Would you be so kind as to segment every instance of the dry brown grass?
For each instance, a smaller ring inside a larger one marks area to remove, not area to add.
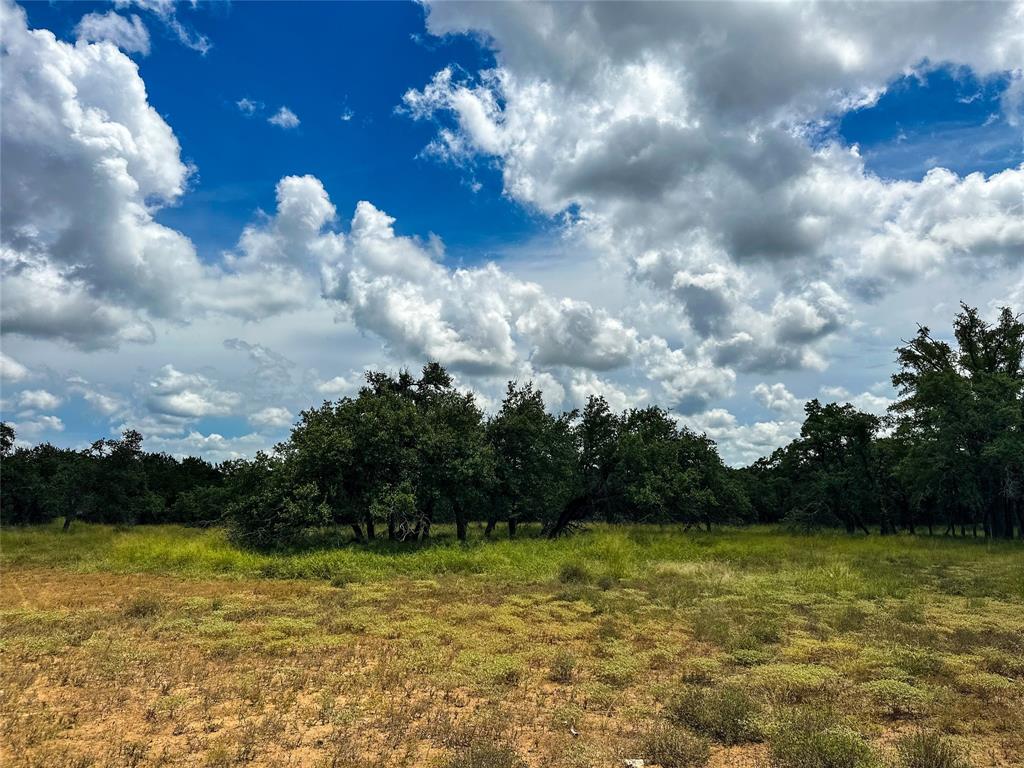
[[[335,587],[324,581],[195,579],[147,574],[78,573],[54,568],[10,565],[3,573],[0,687],[2,762],[5,767],[306,766],[316,767],[441,766],[474,744],[510,748],[532,767],[618,766],[663,718],[663,706],[682,685],[740,684],[762,703],[766,730],[795,707],[829,707],[850,720],[884,758],[900,735],[925,726],[960,736],[977,768],[1024,765],[1024,668],[1015,662],[1024,629],[1021,601],[929,594],[924,608],[883,598],[873,602],[842,595],[809,598],[786,582],[770,593],[768,577],[718,564],[671,564],[609,589],[557,580],[509,584],[462,574],[422,582],[400,578]],[[923,710],[903,720],[875,701],[884,686],[865,686],[875,680],[904,680],[923,692]],[[765,766],[767,747],[755,742],[728,747],[712,744],[710,766]]]

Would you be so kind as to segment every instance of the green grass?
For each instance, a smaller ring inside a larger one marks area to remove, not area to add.
[[[938,537],[854,537],[835,532],[800,537],[772,528],[760,527],[684,533],[674,528],[596,526],[582,534],[548,542],[528,529],[520,538],[485,540],[476,529],[468,543],[458,543],[446,529],[425,545],[397,544],[381,541],[359,546],[330,531],[301,549],[271,553],[248,551],[232,544],[221,529],[193,529],[176,526],[140,526],[129,529],[77,523],[65,534],[58,525],[0,530],[0,564],[59,568],[87,572],[151,573],[203,578],[223,576],[242,578],[333,579],[339,583],[377,581],[395,578],[431,579],[449,575],[466,575],[531,584],[561,578],[570,586],[578,579],[566,579],[566,574],[584,573],[596,580],[645,579],[655,591],[662,587],[666,598],[684,603],[701,597],[700,590],[731,589],[729,582],[740,576],[755,593],[758,578],[770,579],[772,589],[875,600],[881,598],[904,599],[927,588],[958,596],[985,598],[1024,598],[1024,568],[1019,568],[1023,551],[1019,543],[954,540]],[[673,566],[685,562],[684,573]]]
[[[1024,553],[1021,543],[903,536],[798,535],[766,527],[683,533],[679,528],[595,526],[581,534],[549,542],[528,528],[522,538],[485,540],[477,527],[464,545],[443,527],[429,544],[355,544],[338,530],[323,531],[304,547],[271,554],[233,546],[222,531],[165,526],[125,529],[76,523],[67,535],[58,526],[0,530],[0,627],[0,740],[10,744],[14,767],[70,766],[59,755],[90,754],[98,765],[213,765],[286,764],[296,744],[308,753],[308,765],[366,766],[527,765],[531,768],[609,768],[632,756],[686,767],[716,762],[726,744],[734,756],[777,768],[962,767],[960,747],[973,765],[1012,766],[1024,747]],[[899,741],[907,733],[923,733],[918,742]]]

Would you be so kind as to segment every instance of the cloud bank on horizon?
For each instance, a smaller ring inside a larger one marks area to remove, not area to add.
[[[576,407],[591,393],[604,394],[615,409],[659,402],[720,442],[726,460],[746,463],[791,439],[799,429],[803,397],[837,397],[879,413],[889,404],[886,368],[863,377],[864,364],[914,330],[909,321],[951,316],[958,300],[1024,306],[1024,158],[1019,150],[1001,171],[963,174],[933,166],[918,179],[886,179],[833,129],[844,114],[876,104],[897,79],[945,68],[1002,83],[992,120],[1019,129],[1024,111],[1024,3],[895,4],[430,4],[425,11],[426,32],[439,39],[469,36],[492,54],[494,64],[476,72],[452,65],[394,95],[394,107],[410,127],[428,125],[433,134],[415,162],[438,163],[476,188],[482,168],[498,171],[504,201],[551,225],[547,259],[533,255],[529,244],[509,242],[505,259],[460,260],[448,256],[442,233],[401,234],[400,222],[369,200],[340,215],[320,177],[304,172],[279,178],[274,212],[256,212],[224,253],[200,253],[190,235],[160,220],[200,187],[202,170],[188,161],[170,117],[160,114],[130,53],[153,58],[148,27],[123,4],[79,19],[72,42],[31,26],[22,8],[2,0],[2,250],[3,412],[24,439],[76,443],[64,420],[140,428],[150,449],[227,458],[271,446],[301,407],[355,390],[362,368],[440,361],[492,408],[509,378],[535,379],[553,408]],[[217,44],[181,24],[172,4],[141,2],[134,5],[203,55]],[[300,139],[309,122],[283,105],[266,120]],[[241,118],[263,109],[244,86],[227,107]]]

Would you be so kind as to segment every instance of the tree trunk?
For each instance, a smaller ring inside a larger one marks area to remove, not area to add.
[[[463,542],[467,540],[467,523],[464,511],[460,504],[454,505],[454,510],[458,540]]]
[[[559,518],[548,532],[548,538],[553,539],[562,534],[571,523],[583,518],[588,505],[589,498],[585,495],[581,495],[573,498],[568,501],[560,514]]]
[[[352,523],[351,526],[354,533],[356,543],[364,543],[365,540],[361,526],[357,523]]]
[[[518,521],[516,517],[510,517],[508,521],[508,525],[509,537],[510,539],[515,537],[516,531],[518,525]]]
[[[65,517],[62,529],[63,532],[67,532],[76,516],[76,513],[69,513]]]
[[[368,540],[375,540],[375,527],[374,522],[371,516],[367,516],[366,521],[366,532]]]
[[[490,538],[495,527],[496,523],[496,518],[492,516],[488,518],[485,529],[484,534],[486,538]]]
[[[394,541],[396,537],[396,531],[394,514],[389,514],[387,523],[388,533],[388,538],[390,541]]]

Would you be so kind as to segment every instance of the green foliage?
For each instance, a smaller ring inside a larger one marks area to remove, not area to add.
[[[868,743],[855,731],[845,726],[832,723],[828,717],[813,711],[799,712],[775,729],[769,739],[769,763],[772,768],[877,768],[879,762]]]
[[[1024,322],[1008,308],[1002,309],[994,323],[983,321],[976,309],[963,305],[952,326],[956,344],[934,339],[926,326],[896,350],[900,370],[891,378],[899,397],[885,420],[858,411],[849,404],[808,402],[800,438],[742,471],[743,481],[760,521],[775,521],[785,517],[793,528],[805,531],[835,525],[866,532],[874,524],[884,534],[926,526],[930,533],[937,525],[948,534],[973,532],[999,538],[1013,538],[1017,528],[1024,534]],[[887,437],[877,437],[881,426],[893,428]]]
[[[762,709],[757,701],[742,687],[731,683],[715,687],[686,686],[672,697],[666,707],[666,715],[675,724],[686,727],[715,740],[728,745],[759,741],[761,737],[758,719]]]
[[[300,483],[295,480],[296,468],[292,462],[260,452],[252,462],[238,462],[229,473],[229,484],[232,496],[226,511],[229,535],[233,541],[259,549],[292,544],[310,527],[326,525],[330,520],[330,508],[316,486],[311,482]]]
[[[894,768],[972,768],[962,749],[940,734],[930,731],[920,731],[905,736],[896,744],[897,758]]]
[[[925,713],[929,702],[929,697],[926,692],[901,680],[889,679],[881,679],[864,684],[862,688],[874,706],[887,716],[894,719],[901,719],[918,717]]]
[[[696,768],[707,764],[710,756],[709,745],[705,740],[685,729],[666,724],[656,726],[641,737],[638,744],[638,749],[645,760],[656,763],[663,768]]]
[[[151,617],[157,615],[161,609],[161,604],[158,598],[151,595],[142,595],[132,598],[125,607],[124,611],[124,615],[129,618],[139,619]]]
[[[585,584],[590,583],[592,576],[588,568],[583,564],[576,562],[569,562],[564,564],[560,567],[558,577],[560,582],[564,584]]]
[[[552,681],[565,684],[571,682],[575,674],[577,666],[576,658],[570,653],[563,650],[556,653],[551,663],[549,676]]]
[[[143,452],[141,434],[128,429],[120,439],[101,439],[84,451],[18,446],[10,424],[0,428],[0,521],[9,525],[41,524],[57,518],[119,524],[179,522],[195,526],[226,522],[233,540],[257,548],[289,547],[314,538],[322,526],[349,526],[358,542],[375,540],[382,526],[389,541],[425,543],[439,524],[454,523],[458,540],[467,541],[472,523],[485,523],[488,537],[502,520],[512,538],[521,524],[537,524],[550,539],[589,523],[641,522],[680,525],[687,530],[757,520],[780,521],[806,534],[831,526],[867,533],[874,524],[884,534],[938,524],[948,533],[982,532],[986,537],[1011,538],[1024,528],[1024,323],[1007,308],[991,324],[965,304],[954,322],[955,345],[933,339],[926,327],[897,350],[899,369],[892,379],[901,397],[884,419],[846,404],[808,401],[799,438],[743,470],[726,467],[713,441],[682,426],[671,413],[654,405],[615,414],[603,398],[592,395],[582,410],[553,415],[533,382],[510,382],[498,412],[487,419],[471,393],[460,392],[441,364],[429,362],[419,374],[369,372],[359,394],[303,411],[288,438],[269,453],[215,467],[204,461]],[[777,642],[781,626],[770,636],[748,629],[727,643],[733,651]],[[926,626],[923,608],[901,603],[896,615],[905,622]],[[601,589],[610,589],[621,577],[611,552],[601,573]],[[707,638],[724,645],[729,622],[709,620]],[[566,584],[591,581],[571,568],[563,574]],[[828,589],[835,593],[849,585],[831,578]]]
[[[511,746],[493,745],[484,743],[478,744],[474,743],[464,749],[460,750],[444,764],[444,768],[527,768],[527,764]]]

